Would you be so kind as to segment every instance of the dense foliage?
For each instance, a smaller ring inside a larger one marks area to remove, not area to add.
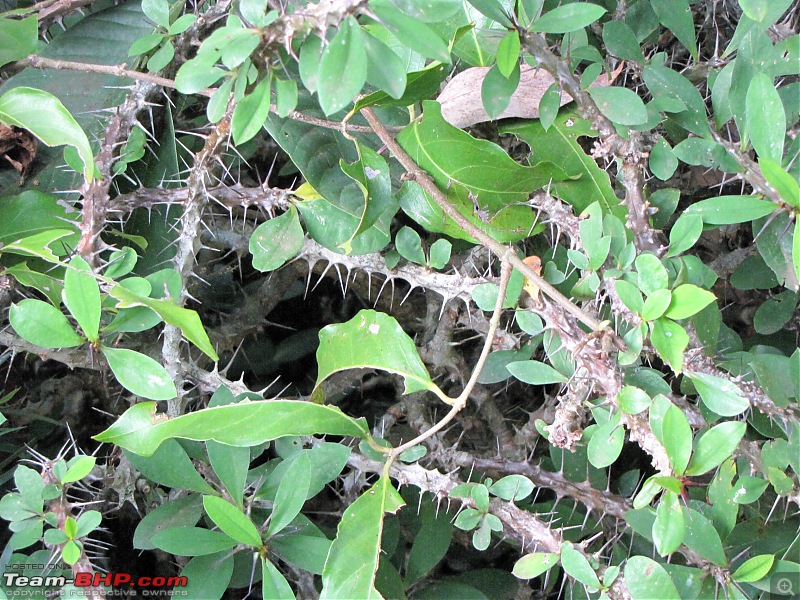
[[[71,0],[33,4],[7,0],[0,18],[0,346],[3,468],[0,516],[10,524],[0,556],[1,588],[9,598],[25,589],[50,598],[61,586],[35,577],[109,572],[163,578],[192,598],[691,598],[789,597],[800,588],[800,349],[800,135],[800,7],[789,0],[359,0],[206,2]]]

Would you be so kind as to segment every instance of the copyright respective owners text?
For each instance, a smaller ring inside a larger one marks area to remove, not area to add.
[[[770,600],[776,600],[780,599],[787,600],[800,600],[800,572],[789,573],[789,571],[772,575],[769,582]]]

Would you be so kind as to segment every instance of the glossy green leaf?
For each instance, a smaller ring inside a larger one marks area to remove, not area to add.
[[[170,9],[168,0],[142,0],[142,10],[153,23],[164,28],[168,28],[170,24]]]
[[[576,2],[556,7],[544,14],[533,22],[530,28],[534,31],[557,34],[569,32],[584,28],[597,20],[606,13],[605,9],[597,5],[583,2]]]
[[[728,561],[720,537],[711,521],[701,513],[689,507],[687,510],[685,546],[696,552],[703,558],[721,567],[727,567]]]
[[[28,55],[35,54],[38,40],[38,20],[36,14],[16,21],[5,17],[0,18],[0,38],[4,41],[0,50],[0,67],[12,62],[26,58]]]
[[[704,223],[712,225],[725,225],[745,222],[769,215],[777,209],[776,205],[771,202],[752,196],[720,196],[697,202],[688,208],[684,214],[696,214],[702,217]]]
[[[665,316],[669,318],[677,320],[687,318],[697,313],[716,300],[714,294],[695,285],[689,284],[685,284],[677,287],[672,293],[672,297],[669,307],[666,311]]]
[[[249,249],[253,256],[253,267],[261,271],[272,271],[282,266],[297,255],[302,248],[305,237],[298,216],[296,208],[292,206],[284,214],[265,221],[254,231],[249,243]]]
[[[117,284],[108,290],[109,295],[121,301],[118,308],[123,308],[135,306],[145,306],[158,314],[165,322],[180,328],[184,336],[214,361],[219,359],[196,312],[179,306],[170,300],[162,300],[144,297],[128,290],[124,286]]]
[[[405,379],[405,394],[424,390],[431,391],[442,397],[446,397],[431,379],[429,373],[420,359],[413,341],[402,329],[395,319],[389,315],[371,310],[362,310],[352,319],[345,323],[326,326],[320,332],[320,345],[317,351],[318,375],[315,387],[319,387],[322,381],[335,372],[355,368],[374,368],[398,374]]]
[[[682,600],[669,575],[662,565],[649,558],[642,556],[632,556],[627,561],[624,568],[625,581],[629,591],[634,600],[649,600],[656,598],[667,600]]]
[[[752,557],[739,566],[732,575],[733,580],[742,583],[747,583],[757,581],[762,579],[770,572],[775,560],[775,556],[771,554],[766,554]]]
[[[64,314],[51,304],[35,299],[25,299],[20,302],[11,306],[9,313],[9,320],[16,333],[26,340],[35,345],[47,348],[66,348],[79,346],[87,340],[79,335],[69,323]]]
[[[194,527],[175,527],[156,533],[152,538],[152,543],[158,548],[170,554],[175,554],[181,556],[203,556],[229,549],[237,545],[237,541],[223,532]]]
[[[273,538],[269,540],[270,548],[283,560],[293,565],[320,576],[323,571],[325,562],[329,553],[332,542],[326,538],[308,535],[292,534]]]
[[[643,69],[643,77],[645,82],[656,100],[667,99],[675,104],[679,103],[682,107],[678,110],[669,113],[669,119],[681,127],[700,136],[709,137],[709,129],[705,102],[696,87],[683,75],[677,71],[667,67],[656,64],[650,64]],[[664,4],[669,4],[671,0],[659,0]],[[686,0],[681,0],[684,4]]]
[[[208,516],[222,532],[241,543],[257,548],[262,545],[261,537],[255,525],[240,509],[226,500],[217,496],[205,495],[203,499],[203,505]]]
[[[203,600],[220,600],[227,590],[234,571],[234,557],[227,549],[219,552],[192,558],[183,569],[181,575],[187,578],[187,585],[181,588],[181,593],[192,599]]]
[[[650,294],[644,303],[641,313],[641,317],[646,321],[652,321],[662,316],[669,306],[672,299],[672,292],[665,289],[659,289]]]
[[[647,111],[641,98],[634,92],[626,88],[613,86],[605,87],[592,87],[587,90],[597,105],[600,111],[609,119],[615,123],[631,126],[640,125],[647,122],[648,118]]]
[[[701,435],[696,441],[692,457],[685,474],[689,476],[701,475],[715,468],[732,455],[744,435],[746,428],[746,423],[730,421],[715,426]]]
[[[513,30],[507,33],[501,40],[498,46],[496,59],[498,68],[500,72],[507,79],[519,64],[520,51],[521,47],[520,42],[519,31]]]
[[[682,475],[685,471],[689,462],[692,451],[692,430],[683,411],[672,404],[664,414],[660,429],[661,433],[659,439],[665,447],[673,472],[678,476]]]
[[[600,588],[600,583],[594,570],[585,556],[580,552],[569,542],[563,542],[561,549],[561,565],[566,573],[587,587],[588,590],[595,591]]]
[[[618,296],[625,306],[635,314],[641,314],[644,306],[644,302],[642,298],[642,294],[636,286],[627,281],[619,279],[614,281],[614,285]]]
[[[286,579],[276,567],[268,560],[262,556],[260,560],[262,567],[262,597],[277,600],[294,600],[295,596],[289,584]]]
[[[319,600],[326,600],[356,598],[379,598],[378,593],[374,586],[380,555],[385,513],[396,513],[405,503],[392,485],[388,477],[381,477],[376,483],[344,511],[322,575],[323,587]],[[354,570],[353,565],[359,566]]]
[[[534,385],[542,385],[567,381],[566,377],[552,367],[541,362],[532,360],[525,361],[513,362],[507,365],[508,370],[518,379],[526,383]]]
[[[275,85],[276,107],[276,114],[281,117],[286,117],[294,111],[297,105],[298,99],[298,93],[297,82],[291,79],[284,80],[275,78]]]
[[[237,505],[242,505],[244,492],[250,460],[250,449],[245,447],[239,447],[208,441],[206,445],[210,463],[215,473]]]
[[[642,64],[645,62],[639,43],[634,32],[624,21],[612,20],[604,24],[602,33],[603,41],[609,53],[621,59],[636,62]]]
[[[395,246],[400,255],[407,260],[417,264],[424,265],[426,261],[424,253],[422,249],[421,238],[417,232],[409,227],[405,226],[398,231],[395,240]]]
[[[270,79],[266,76],[252,92],[239,101],[234,110],[231,121],[231,131],[235,145],[241,145],[253,138],[260,130],[269,115],[270,101]]]
[[[318,93],[320,105],[327,116],[339,111],[348,105],[362,89],[367,77],[367,55],[363,34],[359,25],[352,16],[348,16],[344,20],[335,36],[323,51],[320,59],[318,76],[319,80]]]
[[[92,456],[77,456],[69,461],[67,473],[59,478],[62,483],[70,483],[78,481],[90,473],[96,464],[96,458]]]
[[[549,181],[565,179],[565,175],[551,163],[543,162],[534,167],[524,167],[515,162],[499,146],[485,140],[477,140],[465,132],[450,125],[441,117],[441,105],[426,100],[423,104],[423,117],[405,128],[398,136],[398,141],[417,163],[431,175],[439,187],[470,221],[500,241],[519,240],[532,234],[536,216],[529,208],[516,204],[526,201],[530,192],[548,185]],[[463,231],[450,220],[416,184],[406,184],[399,195],[401,206],[413,218],[432,231],[443,231],[451,236],[470,239]],[[485,168],[479,169],[468,168],[478,160]]]
[[[667,271],[659,259],[654,255],[650,253],[645,253],[636,257],[635,264],[638,275],[638,287],[645,295],[649,295],[658,290],[667,288],[669,279]]]
[[[18,87],[5,92],[0,98],[0,122],[27,129],[47,146],[69,145],[76,149],[83,163],[83,176],[88,182],[94,179],[94,157],[86,134],[58,98],[42,90],[25,87]],[[41,116],[47,114],[47,119]]]
[[[165,400],[174,398],[177,394],[175,385],[164,367],[150,357],[130,349],[114,348],[103,346],[101,350],[116,378],[122,386],[136,395],[153,400]]]
[[[207,493],[213,493],[214,489],[200,476],[185,449],[175,440],[168,440],[159,447],[152,456],[140,456],[129,451],[125,453],[128,460],[144,477],[160,485],[177,489],[182,489]]]
[[[504,477],[492,484],[489,488],[489,492],[493,495],[508,501],[518,502],[529,496],[534,491],[534,484],[528,478],[521,475],[513,474]]]
[[[750,403],[742,394],[741,390],[733,383],[723,378],[699,372],[687,372],[687,376],[691,379],[704,404],[713,412],[723,417],[727,417],[739,415],[750,407]]]
[[[622,450],[625,438],[625,431],[619,424],[619,418],[611,420],[595,429],[589,442],[587,449],[587,455],[590,463],[597,468],[604,468],[614,463],[619,456]]]
[[[395,99],[401,99],[406,89],[407,77],[405,65],[398,55],[388,46],[372,35],[363,35],[367,56],[367,71],[366,78],[367,82],[381,90],[385,91],[389,96]]]
[[[784,201],[791,205],[796,207],[800,206],[800,185],[787,171],[782,168],[778,162],[773,161],[766,157],[759,157],[759,165],[765,178],[768,182],[781,196]]]
[[[678,374],[682,371],[684,352],[689,342],[689,337],[684,328],[675,322],[667,318],[662,317],[656,320],[653,324],[653,328],[651,334],[651,341],[661,357],[670,365],[675,373]]]
[[[277,491],[274,502],[272,514],[267,532],[267,536],[278,534],[297,516],[306,500],[311,482],[311,465],[308,453],[303,453],[294,458],[285,472]]]
[[[626,386],[622,388],[617,396],[617,402],[621,410],[627,414],[638,414],[650,407],[651,400],[645,391],[633,386]]]
[[[89,340],[95,343],[98,339],[101,310],[101,300],[99,286],[92,273],[92,269],[81,256],[74,256],[69,263],[70,267],[66,269],[64,279],[64,304],[75,318]]]
[[[514,565],[512,573],[517,577],[521,579],[530,579],[538,576],[546,572],[558,563],[559,558],[559,554],[545,553],[538,552],[536,553],[528,554],[519,559]]]
[[[483,80],[481,90],[481,94],[483,106],[488,116],[492,119],[498,118],[508,106],[511,96],[516,90],[519,84],[520,73],[518,64],[513,66],[509,76],[504,76],[501,72],[498,65],[493,66],[486,74]]]
[[[651,4],[661,23],[671,31],[675,36],[690,52],[695,61],[698,60],[698,49],[695,37],[695,32],[692,9],[689,4],[688,0],[651,0]]]
[[[750,140],[759,157],[767,158],[778,163],[782,160],[785,134],[787,124],[783,105],[780,97],[773,83],[772,78],[763,73],[757,73],[750,83],[746,97],[746,115]]]
[[[507,27],[513,26],[509,18],[508,14],[504,9],[501,3],[496,0],[469,0],[469,4],[476,8],[479,12],[490,19]]]
[[[198,494],[190,494],[162,504],[153,510],[149,511],[139,522],[133,535],[133,547],[137,549],[146,550],[154,549],[156,547],[151,540],[156,533],[176,527],[193,527],[198,521],[202,515],[202,496]]]
[[[676,171],[678,164],[678,160],[669,144],[663,138],[659,138],[652,148],[649,159],[649,167],[652,173],[659,179],[665,181],[671,177]]]
[[[692,247],[699,238],[703,230],[703,220],[700,215],[690,214],[682,214],[675,223],[670,232],[670,246],[667,255],[668,257],[677,256]]]
[[[662,497],[657,508],[655,520],[652,531],[653,540],[660,555],[667,556],[677,550],[683,541],[685,534],[685,514],[679,496],[673,492],[667,491]]]
[[[424,22],[435,22],[444,20],[455,14],[461,7],[461,2],[458,0],[430,0],[426,2],[419,2],[416,0],[393,0],[393,4],[405,13]]]
[[[436,269],[444,269],[450,259],[452,248],[452,244],[448,239],[440,238],[431,245],[429,252],[429,258],[428,263],[431,268]]]
[[[426,57],[446,63],[450,63],[450,57],[447,45],[431,27],[399,11],[389,1],[371,1],[370,6],[380,21],[400,40],[408,47]]]

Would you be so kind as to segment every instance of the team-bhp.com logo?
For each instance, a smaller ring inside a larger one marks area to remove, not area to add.
[[[3,573],[3,577],[7,595],[16,596],[24,596],[26,591],[30,592],[47,588],[61,588],[67,585],[71,585],[78,589],[85,588],[97,588],[101,587],[112,588],[108,591],[123,589],[136,589],[143,595],[147,595],[148,590],[155,592],[184,587],[188,584],[187,578],[183,576],[175,576],[167,577],[161,576],[149,577],[145,576],[135,577],[125,572],[103,574],[95,573],[76,573],[73,579],[62,576],[27,576],[16,573]]]

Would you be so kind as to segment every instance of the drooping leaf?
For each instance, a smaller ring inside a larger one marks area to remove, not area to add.
[[[367,72],[366,76],[367,82],[384,91],[392,98],[396,100],[401,98],[406,90],[407,76],[405,66],[399,56],[388,46],[372,35],[363,35],[367,56]]]
[[[662,497],[657,508],[655,520],[652,531],[653,540],[660,555],[665,557],[678,549],[685,536],[685,513],[678,494],[668,490]]]
[[[528,361],[513,362],[507,365],[508,370],[518,379],[526,383],[534,385],[543,385],[547,384],[567,381],[566,377],[552,367],[539,361],[528,360]]]
[[[165,400],[174,398],[177,394],[175,385],[164,367],[150,357],[135,351],[128,349],[103,346],[102,351],[114,375],[123,387],[135,394],[153,400]]]
[[[382,477],[345,510],[338,526],[336,538],[332,545],[322,574],[323,588],[320,596],[320,600],[328,600],[352,598],[376,598],[380,597],[374,585],[380,554],[385,513],[395,513],[406,503],[392,485],[388,477]]]
[[[405,394],[424,390],[431,391],[442,397],[446,397],[442,391],[433,383],[427,370],[419,357],[414,343],[402,329],[396,320],[389,315],[371,310],[362,310],[352,319],[345,323],[326,326],[320,332],[320,345],[317,351],[318,375],[315,389],[330,375],[338,371],[355,368],[375,368],[399,374],[405,378]]]
[[[698,59],[698,50],[696,41],[692,10],[687,0],[651,0],[651,4],[653,9],[658,16],[660,22],[672,32],[675,36],[690,52],[695,61]]]
[[[147,456],[152,454],[165,439],[180,438],[202,441],[212,440],[236,446],[254,446],[286,435],[301,435],[326,434],[367,438],[369,432],[363,419],[351,419],[337,408],[301,401],[283,400],[253,401],[210,408],[193,412],[173,419],[166,419],[155,412],[155,402],[142,402],[130,407],[113,425],[93,439],[114,444],[137,454]]]
[[[520,579],[530,579],[538,576],[547,571],[557,564],[559,559],[559,555],[551,553],[534,553],[523,556],[515,564],[513,570],[513,574]]]
[[[275,565],[266,558],[262,556],[260,560],[262,567],[262,597],[277,600],[294,600],[295,596],[287,580],[275,566]]]
[[[426,24],[410,17],[398,10],[389,2],[385,0],[374,1],[369,4],[371,8],[385,26],[410,48],[426,57],[446,63],[450,63],[450,57],[448,47],[435,30]]]

